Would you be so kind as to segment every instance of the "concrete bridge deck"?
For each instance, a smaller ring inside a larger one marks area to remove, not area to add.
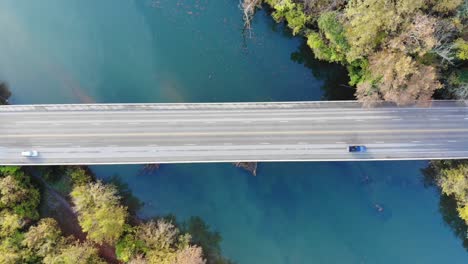
[[[374,108],[362,108],[358,102],[346,101],[342,102],[295,102],[176,104],[107,104],[85,105],[22,105],[0,106],[0,165],[118,164],[257,161],[325,161],[380,160],[453,159],[468,158],[468,105],[466,101],[432,101],[430,107],[409,106],[399,107],[389,104],[382,104]],[[367,145],[368,153],[348,153],[347,145]],[[21,152],[26,150],[37,150],[40,156],[32,158],[21,157]]]

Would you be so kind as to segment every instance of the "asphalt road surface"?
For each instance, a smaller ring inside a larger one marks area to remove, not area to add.
[[[468,104],[464,101],[433,101],[429,107],[414,106],[399,107],[388,104],[363,109],[357,102],[346,102],[223,103],[200,104],[126,104],[80,105],[26,105],[0,106],[0,165],[112,164],[212,162],[257,161],[312,161],[379,160],[451,159],[468,158]],[[366,145],[367,153],[348,153],[348,145]],[[38,157],[22,157],[21,151],[35,150],[39,152]]]

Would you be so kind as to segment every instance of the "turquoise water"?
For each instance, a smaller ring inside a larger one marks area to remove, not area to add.
[[[7,81],[14,90],[13,103],[128,102],[178,102],[300,100],[320,99],[324,93],[320,88],[345,90],[337,85],[322,87],[330,79],[335,85],[337,79],[346,84],[346,74],[343,69],[322,63],[314,65],[317,78],[305,66],[291,60],[293,53],[300,59],[302,55],[296,52],[302,40],[290,38],[282,26],[277,25],[263,13],[258,16],[252,38],[246,38],[242,31],[242,19],[237,0],[225,0],[211,1],[203,0],[185,1],[161,0],[157,1],[111,0],[67,0],[25,1],[3,0],[0,4],[0,28],[2,35],[0,46],[0,78]]]
[[[315,61],[301,39],[293,38],[283,26],[274,23],[263,10],[255,18],[252,38],[246,38],[242,31],[242,21],[237,0],[157,0],[153,1],[121,0],[44,0],[40,1],[4,0],[0,2],[0,79],[8,82],[13,93],[12,103],[164,102],[191,102],[348,99],[353,92],[346,88],[346,73],[341,67]],[[141,166],[92,166],[99,178],[105,179],[117,174],[145,204],[138,214],[145,218],[172,213],[182,220],[194,215],[200,216],[223,236],[222,249],[225,255],[241,264],[262,263],[468,263],[468,255],[460,241],[445,223],[439,210],[440,197],[436,189],[425,187],[420,169],[426,167],[426,162],[378,162],[356,163],[337,162],[333,163],[263,163],[259,165],[258,176],[254,177],[228,164],[163,165],[160,170],[148,175],[139,173]]]
[[[425,162],[384,162],[350,163],[260,163],[258,177],[251,176],[228,164],[168,165],[150,175],[139,174],[139,166],[93,167],[97,175],[119,175],[145,204],[140,214],[145,217],[173,213],[180,218],[187,218],[193,215],[199,215],[210,225],[221,232],[223,239],[222,247],[224,254],[239,263],[466,263],[468,257],[460,242],[444,224],[438,210],[439,198],[435,189],[424,187],[419,169],[425,166]],[[374,204],[382,206],[385,210],[379,214]]]

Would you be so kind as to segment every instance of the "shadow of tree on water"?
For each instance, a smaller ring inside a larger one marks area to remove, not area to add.
[[[237,264],[222,255],[221,245],[222,238],[221,234],[217,231],[211,230],[210,226],[200,217],[196,216],[192,216],[187,220],[182,222],[178,222],[175,215],[171,214],[161,218],[163,218],[176,225],[182,233],[189,233],[192,239],[191,241],[195,244],[200,246],[203,250],[204,256],[207,260],[206,264]],[[154,217],[155,221],[161,217]]]
[[[324,92],[323,97],[324,100],[355,100],[355,88],[348,85],[349,81],[349,78],[347,70],[344,66],[338,64],[321,61],[315,58],[313,53],[307,44],[305,39],[304,39],[296,52],[291,53],[291,60],[299,64],[301,64],[310,69],[314,77],[325,82],[321,88]]]
[[[143,202],[134,195],[133,194],[128,184],[123,181],[118,175],[114,175],[105,181],[105,183],[112,184],[117,188],[118,193],[122,198],[122,203],[126,206],[127,206],[129,212],[131,216],[136,216],[137,212],[144,206],[144,202]]]
[[[439,210],[445,223],[452,231],[454,235],[462,241],[462,245],[468,252],[468,227],[463,219],[460,218],[457,209],[457,202],[453,196],[448,196],[440,192],[440,189],[437,184],[437,179],[438,171],[455,167],[462,163],[467,161],[459,160],[454,160],[446,161],[442,160],[440,161],[434,161],[430,163],[427,167],[421,170],[423,175],[423,182],[425,187],[433,187],[438,189],[440,194],[439,206]]]

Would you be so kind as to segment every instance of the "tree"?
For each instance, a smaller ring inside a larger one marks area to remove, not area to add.
[[[315,32],[310,32],[307,36],[307,44],[312,50],[316,59],[322,60],[330,62],[340,61],[341,58],[335,56],[333,50],[327,45],[325,41],[319,33]]]
[[[98,250],[92,244],[88,243],[83,243],[75,242],[65,246],[59,250],[58,254],[54,255],[49,255],[44,258],[43,263],[48,264],[58,264],[56,263],[65,264],[105,264],[105,262],[100,258],[98,254]]]
[[[13,264],[22,263],[22,260],[24,256],[24,252],[21,250],[20,246],[20,242],[22,238],[20,233],[18,232],[13,235],[0,240],[0,263],[5,264]]]
[[[69,174],[72,181],[73,185],[85,185],[89,183],[93,180],[93,178],[89,171],[89,169],[87,170],[84,168],[80,166],[73,166],[68,168],[67,173]]]
[[[392,39],[389,42],[388,46],[392,49],[396,49],[401,51],[407,54],[413,54],[421,56],[433,49],[436,44],[437,40],[435,39],[436,19],[427,15],[421,13],[417,13],[413,18],[409,24],[402,31],[402,32]]]
[[[430,1],[433,5],[433,9],[439,12],[446,13],[451,12],[458,8],[463,2],[463,0],[432,0]]]
[[[176,258],[174,262],[174,264],[205,264],[206,262],[203,258],[203,253],[201,248],[196,246],[187,246],[181,250],[176,254]]]
[[[435,90],[441,87],[440,83],[437,80],[437,76],[435,68],[431,66],[419,65],[409,56],[398,51],[384,50],[371,56],[370,61],[370,71],[373,78],[357,85],[357,90],[356,95],[359,100],[367,100],[368,98],[377,99],[383,99],[387,101],[391,101],[401,105],[417,102],[425,102],[430,100]]]
[[[350,0],[345,13],[347,19],[346,30],[346,37],[351,45],[350,50],[347,55],[348,59],[350,62],[360,58],[364,58],[373,52],[375,48],[382,40],[387,32],[395,29],[399,23],[394,6],[390,1],[384,0]]]
[[[21,244],[30,251],[32,255],[36,255],[41,259],[47,256],[58,254],[59,250],[64,246],[65,241],[59,228],[57,222],[53,219],[49,218],[45,218],[40,220],[38,224],[29,228],[28,232],[25,233],[24,239]]]
[[[321,14],[335,10],[345,6],[347,0],[303,0],[306,11],[306,13],[311,15],[312,19],[320,17]]]
[[[30,184],[30,179],[23,172],[19,171],[14,174],[2,177],[0,175],[0,209],[9,209],[23,218],[24,217],[35,220],[40,216],[37,211],[37,207],[40,201],[40,195],[38,190]]]
[[[19,230],[23,227],[24,223],[22,219],[19,215],[14,213],[9,210],[4,210],[0,212],[0,238],[4,238],[13,236]]]
[[[277,21],[281,21],[285,19],[288,25],[293,31],[293,36],[299,33],[305,28],[306,24],[310,21],[310,17],[305,14],[303,4],[294,2],[291,0],[265,0],[276,10],[273,14],[273,18]]]
[[[468,163],[461,161],[451,161],[449,162],[440,161],[436,162],[431,162],[431,167],[425,171],[429,175],[441,190],[444,195],[452,197],[455,199],[457,206],[457,211],[460,218],[464,220],[467,225],[468,223]]]
[[[344,63],[346,60],[346,54],[350,48],[345,36],[343,25],[338,21],[337,13],[333,12],[329,12],[322,14],[318,20],[318,24],[321,34],[314,32],[310,32],[307,36],[307,43],[312,49],[316,58],[332,62],[340,62]]]
[[[456,55],[458,59],[463,60],[468,60],[468,42],[460,38],[455,42],[456,50],[457,48],[457,53]]]
[[[145,259],[147,263],[168,264],[205,264],[206,262],[203,258],[203,253],[201,248],[190,244],[191,237],[187,234],[180,234],[180,231],[171,223],[163,219],[156,220],[145,223],[132,229],[117,245],[117,254],[120,260],[126,261],[130,258],[130,263],[141,263]]]
[[[348,54],[348,61],[354,61],[355,59],[364,58],[372,54],[376,48],[386,39],[388,35],[395,34],[403,23],[408,19],[414,16],[414,14],[426,6],[426,0],[350,0],[345,12],[347,20],[346,27],[346,36],[349,42],[352,43],[351,48]]]
[[[88,239],[97,243],[107,243],[114,244],[123,233],[126,219],[128,214],[125,207],[120,205],[120,198],[117,194],[116,188],[112,185],[105,185],[98,181],[99,182],[76,186],[71,193],[72,198],[75,208],[78,213],[78,217],[79,223],[85,233],[87,232]]]

